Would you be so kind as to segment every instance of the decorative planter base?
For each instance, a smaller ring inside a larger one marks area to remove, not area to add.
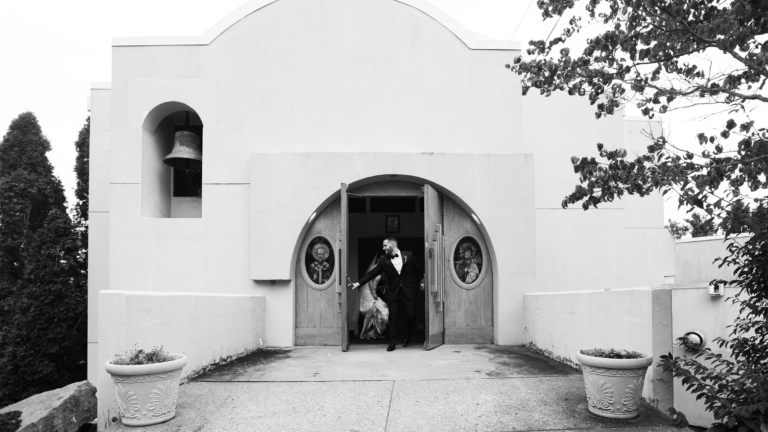
[[[111,374],[115,387],[115,393],[123,425],[132,426],[145,426],[165,422],[175,417],[181,371],[187,361],[185,356],[177,355],[181,358],[168,362],[145,365],[133,365],[133,366],[106,364],[106,371]]]
[[[582,366],[588,403],[588,408],[590,412],[601,417],[616,419],[632,419],[639,415],[638,406],[641,398],[646,371],[653,361],[651,356],[643,353],[644,357],[639,359],[611,359],[588,356],[577,352],[576,356]]]

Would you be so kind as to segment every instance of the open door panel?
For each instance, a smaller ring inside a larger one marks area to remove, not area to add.
[[[443,216],[441,195],[429,185],[424,185],[424,208],[425,270],[425,337],[425,349],[429,350],[444,344],[444,310],[443,306],[445,263],[445,248],[443,236]]]
[[[342,351],[345,352],[349,349],[349,333],[348,328],[347,297],[348,265],[348,221],[349,217],[348,210],[348,184],[342,183],[340,189],[341,195],[340,199],[341,205],[341,222],[338,228],[337,237],[337,247],[338,271],[336,288],[337,296],[338,311],[341,315],[341,343]]]

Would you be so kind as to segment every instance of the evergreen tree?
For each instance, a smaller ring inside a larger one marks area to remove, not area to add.
[[[75,145],[77,154],[75,166],[74,170],[76,174],[77,180],[75,195],[77,202],[75,205],[75,219],[79,221],[83,221],[87,223],[88,219],[89,204],[89,148],[90,126],[90,117],[88,117],[84,125],[80,131]]]
[[[86,378],[86,362],[87,292],[83,283],[78,259],[79,241],[77,233],[69,216],[61,210],[52,210],[43,227],[31,236],[24,253],[25,273],[20,286],[20,292],[11,299],[13,322],[2,330],[3,352],[0,356],[0,380],[4,383],[0,392],[0,405],[12,403],[38,393],[61,387]]]
[[[49,212],[54,209],[65,211],[65,197],[61,182],[53,175],[53,168],[45,154],[52,148],[43,134],[34,114],[27,112],[13,120],[0,146],[0,302],[4,301],[13,291],[23,275],[24,265],[21,257],[25,243],[30,235],[41,228]]]
[[[86,121],[79,133],[75,146],[77,155],[74,170],[76,174],[77,182],[75,192],[76,202],[74,206],[74,221],[78,236],[79,242],[78,263],[80,270],[80,281],[83,286],[78,288],[87,293],[88,257],[89,202],[89,160],[90,138],[90,117],[87,117]],[[84,313],[88,313],[86,309]]]
[[[0,346],[0,407],[41,392],[56,388],[85,377],[86,344],[84,315],[87,293],[78,257],[80,243],[72,222],[66,211],[64,191],[46,154],[51,148],[33,113],[25,112],[12,121],[0,145]]]

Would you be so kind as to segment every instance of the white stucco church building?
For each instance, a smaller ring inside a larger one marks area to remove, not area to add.
[[[346,288],[348,279],[357,280],[379,251],[382,238],[393,236],[423,261],[427,284],[418,323],[426,347],[460,343],[522,344],[532,342],[524,311],[525,294],[662,286],[675,272],[674,240],[664,227],[662,197],[627,197],[591,211],[560,208],[561,199],[578,184],[569,157],[594,154],[596,143],[638,151],[647,146],[648,121],[616,115],[597,121],[586,99],[564,95],[522,97],[519,79],[504,67],[522,53],[519,42],[489,40],[466,29],[424,0],[250,0],[201,36],[113,39],[111,83],[94,83],[91,93],[89,327],[89,380],[99,385],[100,413],[113,405],[111,382],[102,365],[113,355],[133,346],[160,346],[188,355],[187,376],[222,357],[239,355],[262,346],[338,345],[340,350],[353,350],[357,328],[357,293]],[[164,161],[174,149],[176,132],[192,132],[202,164],[173,168]]]

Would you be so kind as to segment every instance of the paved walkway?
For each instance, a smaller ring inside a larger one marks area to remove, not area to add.
[[[325,381],[376,381],[445,380],[552,376],[581,375],[578,371],[521,347],[501,347],[493,345],[446,345],[427,352],[420,346],[399,347],[393,352],[386,352],[386,344],[378,345],[352,345],[347,353],[342,352],[339,347],[301,347],[262,351],[216,369],[196,380],[205,382],[232,381],[244,382]]]
[[[260,352],[214,370],[181,387],[176,418],[164,424],[143,428],[128,428],[116,423],[107,430],[146,431],[563,431],[610,429],[614,432],[681,431],[669,426],[668,420],[648,404],[643,403],[640,416],[634,420],[621,422],[602,419],[588,413],[582,378],[580,372],[522,348],[487,346],[444,346],[428,352],[418,347],[400,348],[388,354],[382,346],[352,346],[349,353],[341,353],[338,347],[308,347]]]

